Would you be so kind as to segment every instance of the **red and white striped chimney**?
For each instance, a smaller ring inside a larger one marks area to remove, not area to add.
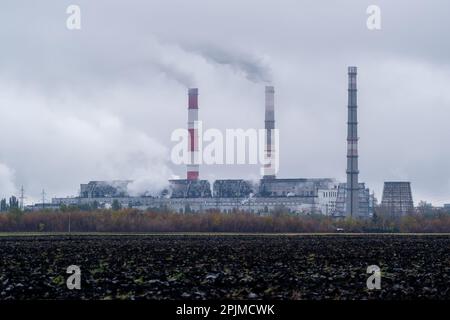
[[[188,127],[189,137],[188,142],[189,158],[189,162],[187,166],[187,180],[197,180],[199,177],[199,172],[198,157],[199,149],[198,126],[198,88],[190,88],[188,91]]]

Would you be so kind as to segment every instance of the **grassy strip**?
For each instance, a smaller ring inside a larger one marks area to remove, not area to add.
[[[74,233],[62,232],[0,232],[0,237],[37,237],[69,236],[81,237],[88,236],[135,236],[140,237],[153,236],[206,236],[210,237],[221,236],[269,236],[273,237],[282,236],[302,237],[315,236],[395,236],[450,236],[450,233],[226,233],[220,232],[216,233],[210,232],[164,232],[160,233],[156,232],[146,233],[126,233],[104,232],[78,232]]]

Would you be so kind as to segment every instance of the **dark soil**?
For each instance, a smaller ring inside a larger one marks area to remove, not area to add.
[[[252,235],[151,235],[147,236],[34,236],[17,237],[11,236],[0,237],[0,300],[13,299],[281,299],[450,299],[450,236],[440,235],[353,235],[256,236]],[[368,265],[378,265],[382,271],[381,290],[367,290],[366,281],[369,276],[366,272]],[[66,280],[70,275],[65,271],[70,264],[81,267],[81,290],[68,290]]]

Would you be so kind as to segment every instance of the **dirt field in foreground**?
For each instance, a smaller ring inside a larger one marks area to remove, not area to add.
[[[120,236],[106,235],[66,236],[62,235],[20,237],[7,235],[0,237],[0,300],[17,299],[284,299],[450,299],[450,235],[310,235],[304,236],[222,235],[176,235]],[[378,265],[381,269],[381,290],[367,290],[366,281],[369,276],[366,272],[368,265]],[[65,281],[70,275],[65,271],[69,265],[78,265],[81,270],[81,290],[68,290]]]

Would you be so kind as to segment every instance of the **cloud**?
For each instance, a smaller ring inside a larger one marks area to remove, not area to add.
[[[262,128],[264,124],[264,84],[270,81],[276,88],[276,125],[280,130],[280,177],[335,177],[345,182],[346,151],[347,81],[346,66],[359,66],[360,178],[380,196],[383,180],[411,179],[415,200],[425,199],[441,203],[447,202],[450,191],[448,163],[450,152],[444,146],[450,139],[447,121],[449,114],[450,43],[442,40],[442,35],[450,26],[448,1],[438,0],[423,2],[379,0],[383,26],[379,32],[366,29],[366,9],[369,4],[356,0],[330,4],[323,1],[265,0],[193,1],[187,7],[184,0],[131,1],[127,4],[116,0],[78,1],[82,11],[82,30],[72,32],[65,28],[67,2],[40,1],[38,6],[29,5],[25,0],[5,1],[5,10],[0,11],[2,50],[0,62],[0,133],[2,140],[0,160],[15,173],[12,181],[18,185],[24,184],[29,202],[38,198],[43,187],[51,197],[77,194],[77,185],[89,180],[114,179],[139,179],[137,190],[149,189],[151,184],[160,185],[172,173],[185,177],[185,167],[169,164],[166,155],[171,146],[170,137],[172,130],[187,127],[186,87],[199,86],[200,116],[206,128]],[[201,177],[246,178],[259,175],[259,166],[201,166]]]
[[[10,106],[14,104],[14,108],[5,108],[2,113],[3,124],[0,128],[0,135],[15,138],[2,140],[2,157],[9,163],[14,163],[15,181],[24,185],[29,201],[35,201],[38,197],[40,190],[45,189],[49,197],[78,194],[77,185],[93,180],[134,179],[132,178],[149,179],[170,172],[168,157],[168,149],[145,132],[127,124],[112,109],[80,107],[75,107],[89,102],[83,100],[67,101],[63,103],[58,99],[53,100],[32,91],[20,93],[3,83],[3,88],[8,88],[0,97],[0,104]],[[1,171],[3,193],[13,192],[13,171],[2,165]]]

